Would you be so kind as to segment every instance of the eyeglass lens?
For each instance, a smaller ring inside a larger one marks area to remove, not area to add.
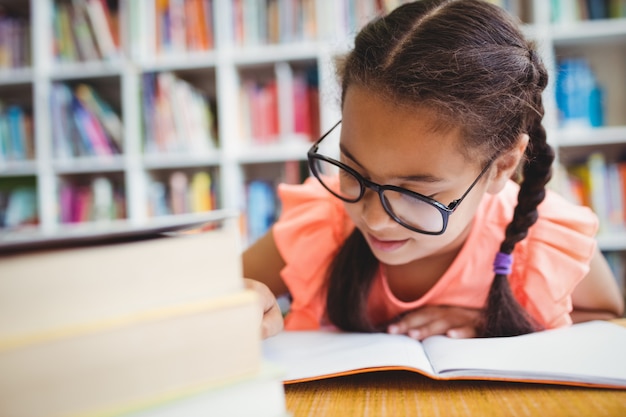
[[[434,206],[414,196],[393,190],[383,189],[381,195],[381,201],[386,211],[397,221],[405,226],[426,232],[435,233],[442,231],[444,222],[443,214]],[[343,200],[349,202],[355,202],[360,199],[366,188],[365,184],[351,172],[332,162],[316,158],[314,162],[314,171],[317,177],[324,187]],[[335,181],[338,175],[339,181]]]

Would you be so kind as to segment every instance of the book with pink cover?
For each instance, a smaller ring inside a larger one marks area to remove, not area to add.
[[[295,383],[366,372],[390,370],[406,370],[416,372],[434,379],[447,380],[495,380],[626,389],[626,328],[613,323],[602,321],[592,321],[563,328],[548,330],[520,336],[497,338],[454,339],[443,336],[432,336],[420,342],[403,335],[393,335],[382,333],[348,333],[329,330],[313,331],[286,331],[263,341],[264,357],[285,368],[284,384]]]

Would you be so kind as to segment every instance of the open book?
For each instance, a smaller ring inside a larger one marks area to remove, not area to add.
[[[263,342],[264,356],[269,360],[280,365],[286,370],[284,383],[294,383],[351,374],[385,370],[405,370],[417,372],[435,379],[450,380],[495,380],[588,386],[626,389],[626,327],[603,321],[594,321],[515,337],[495,338],[453,339],[443,336],[434,336],[420,342],[403,335],[348,333],[329,331],[285,331]]]

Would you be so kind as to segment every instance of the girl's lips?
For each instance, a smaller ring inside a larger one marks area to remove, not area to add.
[[[372,247],[377,250],[385,252],[391,252],[398,249],[406,243],[409,239],[399,240],[381,240],[371,235],[368,235],[369,241]]]

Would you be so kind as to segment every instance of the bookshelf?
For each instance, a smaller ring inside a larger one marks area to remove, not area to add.
[[[62,188],[77,185],[95,195],[94,182],[100,182],[103,199],[116,206],[114,220],[141,223],[158,216],[160,221],[177,218],[168,195],[184,193],[198,173],[209,174],[211,208],[245,211],[256,204],[247,200],[248,183],[258,179],[274,185],[279,181],[301,181],[309,142],[339,118],[339,90],[334,76],[333,59],[348,49],[354,32],[382,7],[393,7],[398,1],[267,0],[267,8],[258,0],[187,0],[151,1],[103,0],[113,18],[110,42],[92,39],[98,54],[85,52],[90,46],[76,41],[74,56],[61,46],[59,11],[91,6],[101,0],[0,0],[3,19],[19,22],[23,35],[18,58],[9,63],[0,57],[0,100],[5,108],[15,105],[32,117],[33,155],[15,158],[0,155],[0,208],[17,189],[36,202],[35,217],[4,226],[3,233],[21,233],[25,228],[61,232],[67,225],[61,221]],[[607,165],[626,159],[626,17],[591,19],[579,10],[580,1],[496,0],[521,18],[530,37],[536,39],[552,75],[545,97],[546,123],[550,140],[557,151],[560,170],[552,185],[567,194],[571,187],[565,169],[585,162],[593,152],[603,153]],[[61,123],[50,98],[59,84],[74,92],[82,83],[91,87],[119,120],[121,127],[119,149],[110,155],[89,154],[61,157],[53,132]],[[603,121],[598,125],[565,123],[558,98],[563,59],[582,59],[589,65],[599,90]],[[626,229],[623,218],[619,226],[604,227],[598,239],[602,249],[623,254],[626,250]],[[159,91],[170,89],[169,101],[147,93],[160,81]],[[265,128],[245,121],[260,115]],[[163,24],[164,14],[172,12],[170,28]],[[185,107],[181,120],[181,105],[192,101],[197,107]],[[147,109],[152,109],[151,124],[146,121]],[[617,7],[625,8],[622,1],[609,1]],[[83,19],[89,24],[90,15],[87,10]],[[88,217],[82,220],[88,224],[97,220]]]

